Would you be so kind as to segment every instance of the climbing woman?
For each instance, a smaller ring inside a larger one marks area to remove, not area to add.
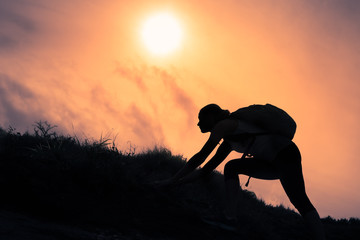
[[[215,104],[209,104],[201,109],[198,116],[199,120],[198,125],[202,133],[210,133],[210,137],[199,152],[189,159],[185,166],[171,178],[161,182],[162,186],[191,181],[199,177],[206,175],[216,168],[233,150],[244,154],[241,158],[232,160],[225,165],[224,170],[227,203],[225,213],[227,220],[233,222],[237,222],[237,203],[240,196],[240,185],[238,175],[243,174],[254,178],[272,180],[278,178],[291,202],[300,213],[314,239],[326,239],[318,212],[310,201],[306,193],[302,170],[301,157],[298,147],[292,140],[296,125],[284,111],[270,104],[248,106],[230,114],[229,110],[224,110]],[[223,140],[213,157],[198,171],[193,171],[201,165],[215,148],[221,140]]]

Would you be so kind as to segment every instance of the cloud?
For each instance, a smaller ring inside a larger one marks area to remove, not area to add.
[[[117,66],[115,70],[115,73],[119,74],[122,77],[131,81],[131,82],[135,83],[138,88],[143,92],[147,91],[147,88],[144,81],[142,74],[140,70],[135,68],[131,69],[119,63],[117,63]]]
[[[191,95],[183,88],[178,85],[179,78],[173,73],[163,68],[144,64],[133,64],[131,67],[124,64],[117,63],[115,71],[119,76],[135,84],[141,94],[151,106],[151,107],[155,113],[158,108],[158,104],[166,105],[169,110],[174,110],[173,106],[177,109],[181,110],[185,113],[187,120],[187,127],[193,126],[198,112],[198,109]],[[158,98],[157,103],[153,103],[152,99]],[[171,99],[171,102],[167,99]]]
[[[106,113],[121,119],[122,121],[123,119],[122,114],[120,114],[121,110],[121,108],[117,107],[115,102],[111,99],[109,92],[100,85],[97,85],[91,89],[89,103],[91,106],[95,106],[105,111]]]
[[[18,42],[14,39],[8,36],[4,35],[0,33],[0,49],[11,49],[15,48],[18,44]]]
[[[37,25],[33,19],[35,17],[30,15],[27,11],[31,8],[25,2],[19,1],[0,1],[0,52],[7,53],[20,47],[24,42],[28,42],[29,38],[33,36],[38,30]]]
[[[100,126],[100,121],[104,123],[101,126],[103,128],[107,125],[112,125],[113,128],[119,129],[119,140],[124,141],[130,141],[131,143],[142,147],[151,145],[156,143],[159,144],[163,144],[166,138],[164,135],[162,125],[158,118],[150,113],[146,107],[142,105],[142,101],[134,102],[134,99],[129,99],[132,103],[125,107],[115,100],[111,94],[111,92],[100,85],[99,85],[91,89],[90,98],[90,102],[85,104],[93,106],[88,110],[97,115],[92,120],[94,124]],[[133,74],[131,71],[129,74]],[[81,119],[81,116],[77,117]]]
[[[129,126],[134,134],[138,137],[137,138],[142,140],[143,142],[163,144],[165,140],[165,138],[161,124],[162,123],[157,121],[147,114],[134,104],[133,104],[125,111],[126,117],[128,120]]]
[[[32,114],[38,114],[32,108],[35,98],[34,94],[26,87],[17,82],[16,80],[10,77],[5,74],[0,73],[0,119],[1,123],[3,123],[15,126],[22,126],[27,125],[30,119]]]
[[[359,15],[360,3],[359,1],[349,0],[343,0],[341,1],[327,1],[327,3],[332,5],[332,8],[334,12],[339,12],[347,18],[354,19],[359,19],[360,17]]]
[[[178,86],[176,82],[176,78],[165,70],[154,66],[152,69],[156,75],[160,76],[164,84],[170,92],[173,97],[174,102],[177,107],[185,112],[187,116],[188,125],[189,127],[194,124],[195,120],[194,120],[197,115],[198,110],[193,100],[193,99],[185,90]]]
[[[27,88],[18,83],[17,83],[15,79],[13,79],[7,75],[2,73],[0,73],[0,92],[1,96],[6,96],[11,97],[18,96],[24,98],[30,98],[34,97],[33,93]]]
[[[36,26],[34,21],[27,17],[26,16],[15,13],[12,8],[14,8],[10,2],[11,1],[2,1],[4,2],[0,2],[0,21],[3,25],[5,23],[10,27],[15,27],[22,30],[22,31],[29,32],[33,32],[36,30]],[[15,10],[19,10],[19,5],[18,8]]]

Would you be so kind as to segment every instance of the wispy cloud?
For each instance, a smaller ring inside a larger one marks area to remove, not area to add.
[[[10,37],[0,33],[0,50],[7,50],[15,48],[17,46],[18,42],[14,39]]]
[[[36,30],[36,26],[34,21],[33,21],[29,18],[23,15],[21,15],[17,13],[12,10],[13,6],[12,7],[11,1],[4,1],[0,2],[0,21],[2,24],[6,24],[8,27],[17,28],[22,30],[26,32],[33,32]]]
[[[143,111],[136,105],[132,103],[125,112],[127,120],[132,131],[137,137],[137,138],[141,139],[145,142],[152,142],[154,143],[163,144],[165,139],[161,123],[155,120],[150,116]]]
[[[115,73],[119,74],[122,77],[136,84],[137,87],[143,92],[145,92],[147,89],[146,85],[143,78],[143,74],[144,72],[140,70],[135,68],[131,69],[130,68],[120,64],[121,63],[117,63],[117,66],[115,70]]]
[[[143,64],[141,65],[134,65],[130,67],[127,65],[117,63],[115,72],[123,78],[132,82],[136,85],[142,96],[146,98],[150,104],[156,94],[161,101],[151,105],[155,112],[157,108],[156,104],[168,105],[173,105],[177,109],[182,110],[187,119],[187,127],[194,125],[198,110],[193,98],[184,88],[180,87],[178,83],[179,77],[165,69],[155,66],[151,66]],[[165,98],[169,95],[171,101]],[[146,86],[146,82],[149,82],[149,86]]]
[[[5,74],[0,73],[0,122],[5,124],[18,126],[22,126],[27,125],[30,119],[32,114],[37,114],[36,110],[32,108],[35,98],[34,94],[27,88],[14,79],[10,77]]]
[[[23,46],[25,42],[29,40],[33,35],[36,35],[38,29],[36,23],[30,13],[27,12],[29,6],[25,2],[19,1],[11,1],[5,0],[0,2],[0,51],[3,53],[10,53],[14,50],[18,49]]]
[[[190,126],[194,124],[198,109],[197,108],[193,100],[193,99],[185,90],[178,86],[176,79],[173,75],[169,74],[166,70],[158,68],[159,67],[153,67],[152,69],[156,75],[160,76],[161,80],[162,78],[163,83],[171,93],[172,96],[175,104],[178,108],[183,110],[187,116],[188,122],[188,126]]]

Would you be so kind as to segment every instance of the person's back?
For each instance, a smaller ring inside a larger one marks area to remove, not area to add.
[[[224,140],[229,142],[235,152],[243,153],[247,146],[251,144],[249,150],[249,154],[270,162],[273,161],[279,151],[292,143],[292,141],[286,137],[281,135],[271,134],[264,134],[264,130],[254,125],[244,121],[236,120],[238,123],[236,130],[231,134],[225,137]],[[251,138],[242,138],[241,136],[245,134],[252,134],[255,139],[253,142]]]

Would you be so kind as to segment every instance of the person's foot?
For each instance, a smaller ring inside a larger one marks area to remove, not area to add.
[[[206,223],[208,224],[227,231],[236,231],[238,226],[238,222],[236,218],[224,218],[220,220],[214,219],[203,218],[202,220]]]
[[[224,223],[231,226],[237,226],[238,222],[238,219],[236,218],[225,217],[222,221]]]

